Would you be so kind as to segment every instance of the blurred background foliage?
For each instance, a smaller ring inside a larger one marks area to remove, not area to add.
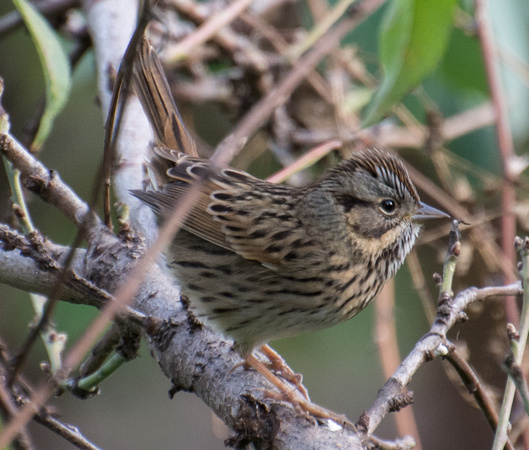
[[[179,393],[171,401],[166,392],[172,387],[142,346],[139,358],[129,363],[101,386],[101,395],[83,402],[67,394],[52,401],[64,421],[79,427],[86,437],[103,448],[222,448],[228,431],[193,394]],[[354,421],[371,404],[384,381],[373,335],[374,309],[372,305],[359,316],[346,323],[327,330],[272,343],[296,372],[302,373],[313,401],[338,412],[343,412]],[[179,64],[168,64],[174,94],[188,125],[199,136],[205,153],[220,141],[260,94],[249,73],[237,68],[228,55],[213,44],[208,48],[214,56],[204,64],[192,58]],[[94,56],[89,48],[73,70],[72,92],[39,156],[47,167],[55,170],[84,200],[89,198],[102,157],[103,119],[97,100]],[[432,108],[438,118],[453,116],[489,101],[487,80],[473,16],[473,2],[459,2],[445,51],[434,69],[414,91],[404,97],[403,104],[420,123],[426,123]],[[424,449],[490,448],[492,434],[481,412],[472,405],[460,384],[451,382],[442,361],[437,359],[420,369],[409,388],[415,393],[414,410]],[[493,125],[473,130],[441,146],[447,149],[449,174],[464,187],[451,186],[454,199],[487,219],[492,239],[499,240],[499,178],[503,174]],[[516,154],[527,155],[529,104],[529,3],[521,0],[511,2],[487,1],[502,64],[502,74]],[[43,74],[33,41],[23,25],[5,33],[0,26],[0,75],[4,81],[3,106],[10,116],[13,135],[27,142],[27,124],[45,90]],[[488,301],[470,311],[471,321],[453,331],[452,339],[468,349],[469,358],[494,394],[500,394],[506,378],[500,368],[507,346],[503,333],[505,320],[502,301]],[[377,52],[381,22],[390,7],[387,3],[343,40],[343,53],[321,72],[331,86],[340,85],[345,97],[364,103],[361,96],[374,90],[344,70],[346,56],[377,85],[383,77]],[[294,131],[306,130],[306,140],[289,141],[288,152],[293,158],[317,144],[315,129],[329,130],[337,120],[328,105],[305,85],[293,95],[284,112]],[[396,301],[395,312],[400,352],[404,357],[429,327],[422,305],[413,285],[408,267],[404,267],[396,277]],[[279,161],[284,145],[276,118],[263,129],[233,163],[263,178],[281,167]],[[303,28],[310,29],[316,22],[313,8],[326,6],[324,1],[272,2],[261,18],[276,28],[288,43],[303,37]],[[13,354],[22,343],[33,314],[27,294],[1,285],[0,335]],[[29,199],[29,208],[36,227],[57,244],[71,244],[75,231],[72,224],[38,198]],[[486,262],[476,256],[475,242],[463,241],[468,266],[460,271],[455,288],[501,284],[501,271],[489,271]],[[447,226],[425,231],[418,252],[431,293],[437,291],[430,274],[441,271]],[[91,308],[59,303],[54,319],[57,329],[67,333],[71,345],[97,313]],[[428,158],[431,149],[402,149],[399,153],[430,178],[440,180]],[[38,448],[70,449],[70,445],[34,423],[31,427]],[[527,234],[527,180],[522,177],[517,191],[518,231]],[[74,10],[59,22],[64,48],[73,49],[68,23],[79,21],[83,27],[82,10]],[[210,77],[228,91],[217,90],[208,97],[184,88]],[[6,177],[0,176],[0,209],[2,221],[11,221]],[[39,345],[26,367],[29,380],[40,379],[39,362],[47,358]],[[376,433],[390,439],[397,435],[392,418],[388,416]],[[10,1],[0,2],[0,21],[15,9]],[[233,29],[254,38],[247,22],[233,25]],[[311,172],[318,173],[339,158],[331,155]],[[359,124],[359,111],[354,102],[348,123]],[[175,32],[176,37],[195,27],[188,23]],[[300,174],[298,180],[309,180],[310,171]],[[274,78],[286,71],[279,63]],[[385,123],[400,124],[393,114]],[[289,129],[287,136],[301,136]],[[169,14],[168,25],[177,18]]]

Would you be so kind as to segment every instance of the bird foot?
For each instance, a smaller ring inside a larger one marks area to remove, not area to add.
[[[245,362],[266,378],[273,386],[277,388],[279,392],[272,392],[268,390],[263,391],[267,397],[276,399],[279,401],[285,401],[291,404],[295,410],[299,412],[310,420],[318,419],[322,420],[325,419],[330,420],[343,427],[348,427],[355,429],[354,425],[347,420],[345,416],[337,414],[333,412],[301,398],[302,393],[298,388],[293,389],[284,383],[265,366],[265,365],[251,354],[246,356]]]
[[[277,392],[268,390],[264,390],[264,395],[269,398],[279,401],[290,403],[297,413],[303,416],[310,421],[316,426],[318,421],[329,420],[334,422],[342,428],[347,428],[356,429],[354,424],[348,421],[345,415],[341,415],[313,403],[303,401],[291,395],[292,391],[284,393]]]
[[[269,360],[269,364],[264,364],[268,369],[279,375],[293,385],[300,394],[304,397],[306,401],[310,402],[309,393],[302,383],[303,378],[301,374],[296,373],[288,366],[283,358],[268,345],[264,345],[259,349],[267,358]]]

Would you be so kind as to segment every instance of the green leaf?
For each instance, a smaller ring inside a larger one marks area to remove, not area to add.
[[[52,128],[55,119],[67,102],[71,86],[70,64],[57,35],[37,10],[26,0],[13,0],[14,5],[20,13],[31,35],[34,42],[43,68],[46,85],[46,103],[36,136],[32,144],[32,150],[38,150],[47,138]]]
[[[433,71],[444,54],[451,33],[456,0],[393,0],[387,10],[381,26],[379,45],[379,51],[381,63],[384,73],[382,84],[369,105],[364,121],[364,126],[372,125],[382,118],[384,114],[410,90],[415,87],[428,75]]]
[[[485,96],[489,96],[489,92],[484,63],[481,51],[479,40],[472,36],[467,35],[460,28],[455,28],[450,40],[445,56],[438,69],[445,80],[449,82],[460,90],[473,91],[479,92]],[[463,94],[464,93],[459,91],[459,95]]]

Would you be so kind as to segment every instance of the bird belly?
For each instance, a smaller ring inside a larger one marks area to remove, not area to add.
[[[232,252],[205,241],[182,230],[180,236],[172,245],[168,252],[167,259],[169,268],[180,282],[183,292],[190,298],[190,308],[200,321],[205,322],[226,336],[232,338],[239,347],[252,349],[271,340],[300,334],[325,328],[336,322],[330,314],[336,294],[333,288],[329,289],[329,278],[327,274],[321,273],[318,267],[300,271],[274,270],[264,266],[258,262],[245,259]]]

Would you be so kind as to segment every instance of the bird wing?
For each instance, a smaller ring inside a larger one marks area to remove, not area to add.
[[[295,214],[296,189],[288,186],[277,185],[260,180],[244,172],[229,168],[215,170],[207,160],[188,156],[166,148],[156,148],[155,152],[160,156],[176,163],[166,172],[171,181],[164,186],[162,190],[153,192],[137,191],[132,193],[148,204],[161,217],[167,217],[181,198],[187,193],[193,181],[202,180],[200,192],[194,200],[194,204],[183,226],[185,230],[221,247],[234,252],[247,259],[258,261],[270,268],[276,269],[285,261],[291,261],[299,257],[310,240],[306,236],[299,220]]]

